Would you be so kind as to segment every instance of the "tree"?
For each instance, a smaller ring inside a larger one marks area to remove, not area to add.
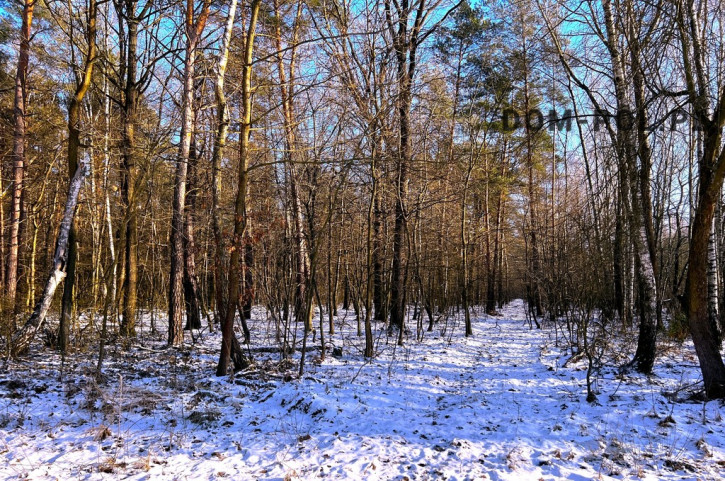
[[[9,247],[5,277],[7,298],[9,305],[17,311],[18,306],[16,300],[18,273],[18,253],[20,242],[20,234],[23,215],[23,197],[25,173],[26,115],[28,93],[27,82],[32,22],[34,9],[36,0],[25,0],[23,4],[21,33],[15,82],[13,115],[14,119],[13,152],[13,183],[10,224]]]
[[[647,199],[649,174],[638,170],[638,159],[642,169],[649,169],[649,154],[646,136],[646,119],[641,84],[643,72],[637,66],[638,55],[636,49],[633,55],[635,84],[639,83],[634,96],[638,100],[640,118],[639,136],[634,116],[638,109],[632,108],[631,91],[626,80],[627,76],[625,59],[621,51],[622,33],[619,26],[627,21],[619,16],[622,12],[613,10],[611,0],[603,0],[604,28],[598,30],[598,35],[609,58],[611,69],[610,76],[614,91],[615,125],[605,124],[612,143],[617,164],[618,186],[618,209],[621,214],[617,216],[614,259],[616,302],[620,315],[626,320],[626,304],[624,263],[621,258],[624,254],[625,240],[630,240],[632,247],[632,261],[638,289],[638,310],[640,325],[638,346],[632,363],[639,372],[650,373],[654,365],[656,349],[657,288],[653,256],[655,251],[649,247],[653,232],[646,227],[651,221],[648,207],[652,201]],[[606,112],[594,91],[581,80],[574,70],[549,19],[543,15],[563,67],[572,80],[585,94],[600,115]]]
[[[76,83],[75,90],[68,107],[68,135],[67,154],[68,170],[72,169],[65,208],[59,230],[51,272],[40,300],[25,325],[14,334],[11,345],[12,354],[17,355],[25,351],[44,321],[56,289],[64,277],[74,275],[74,248],[75,236],[73,226],[78,198],[88,166],[80,162],[81,110],[82,103],[91,85],[94,66],[97,61],[96,37],[97,5],[96,0],[89,0],[87,7],[87,21],[85,27],[85,50],[84,61]],[[64,353],[68,346],[69,336],[69,325],[65,301],[58,336],[59,347]],[[66,288],[70,282],[66,281]]]
[[[114,4],[119,24],[118,32],[125,35],[122,39],[123,45],[120,50],[117,87],[122,93],[120,101],[121,119],[121,160],[122,176],[121,189],[125,210],[123,221],[124,238],[124,282],[122,288],[122,313],[121,334],[125,336],[135,336],[137,305],[138,261],[138,227],[137,186],[139,182],[138,163],[138,150],[136,131],[139,102],[142,91],[153,72],[153,64],[139,78],[138,73],[139,54],[138,49],[139,26],[148,18],[153,2],[149,0],[139,9],[139,0],[115,0]]]
[[[227,374],[229,357],[233,354],[235,371],[247,367],[247,362],[238,346],[233,327],[243,281],[241,266],[244,255],[244,236],[247,235],[248,223],[247,201],[248,191],[247,179],[250,153],[249,142],[252,126],[252,65],[255,39],[261,0],[251,0],[249,23],[243,43],[242,90],[242,105],[243,111],[240,137],[237,194],[236,195],[234,217],[234,235],[231,256],[229,262],[228,289],[222,328],[222,347],[216,373],[219,377]],[[226,63],[225,52],[228,47],[228,39],[231,34],[231,23],[234,17],[234,3],[229,12],[227,27],[219,70],[222,74]],[[217,92],[217,98],[222,98]]]
[[[82,167],[79,163],[81,144],[81,121],[82,103],[91,85],[94,67],[97,61],[96,30],[97,5],[96,0],[89,0],[88,7],[88,19],[85,30],[85,49],[84,62],[77,77],[75,93],[71,99],[68,109],[68,144],[67,159],[69,178],[74,179]],[[73,214],[68,235],[68,243],[67,256],[64,267],[66,275],[62,300],[59,331],[58,336],[58,348],[64,353],[68,346],[76,271],[77,251],[77,234]],[[69,189],[69,203],[72,196]]]
[[[435,30],[442,20],[425,29],[425,24],[430,12],[441,4],[442,0],[431,2],[424,0],[393,2],[386,0],[384,6],[386,26],[396,61],[396,77],[398,126],[396,152],[396,180],[395,225],[393,235],[393,251],[390,300],[390,325],[399,330],[399,344],[403,343],[403,336],[406,306],[407,263],[405,239],[407,232],[407,201],[409,186],[409,171],[412,160],[411,152],[410,113],[414,81],[417,65],[419,47]],[[444,14],[444,19],[459,5],[457,4]]]
[[[295,290],[295,319],[304,321],[305,332],[313,330],[312,321],[313,306],[307,301],[311,299],[311,272],[310,253],[306,234],[300,188],[300,181],[296,161],[300,149],[296,127],[294,103],[295,95],[298,39],[301,27],[302,1],[297,1],[291,29],[291,45],[283,49],[282,33],[283,17],[279,0],[274,1],[275,24],[274,35],[276,52],[284,130],[285,150],[284,154],[286,173],[289,184],[289,193],[290,215],[294,228],[295,253],[296,257]],[[285,51],[289,51],[289,61],[285,62]]]
[[[460,98],[463,85],[466,64],[474,46],[482,40],[485,27],[480,10],[472,8],[470,4],[464,0],[452,16],[453,25],[449,28],[444,28],[441,36],[436,46],[440,52],[444,62],[449,61],[455,73],[453,88],[453,94],[449,134],[449,142],[447,156],[448,165],[455,165],[455,132],[460,106]],[[460,251],[461,264],[460,287],[461,294],[460,298],[463,310],[466,336],[472,335],[471,313],[469,309],[470,295],[469,241],[467,212],[469,188],[478,156],[475,150],[477,144],[474,140],[474,134],[470,134],[470,149],[465,168],[461,206],[460,228],[459,233],[461,246]],[[485,215],[489,214],[486,206]]]
[[[204,0],[199,13],[195,14],[195,6],[193,0],[187,0],[184,12],[184,27],[186,39],[183,73],[183,86],[181,106],[182,111],[179,153],[176,165],[171,232],[171,269],[169,287],[169,326],[168,345],[177,347],[183,345],[183,327],[184,299],[183,280],[185,267],[184,248],[184,233],[188,167],[194,128],[194,80],[197,54],[210,10],[211,0]]]
[[[682,52],[682,65],[688,101],[692,110],[693,119],[701,129],[703,148],[697,163],[699,172],[696,201],[692,223],[685,291],[686,311],[690,330],[702,372],[706,395],[711,398],[725,398],[725,365],[719,350],[717,334],[709,320],[708,309],[708,244],[715,210],[725,177],[725,150],[722,146],[723,129],[725,125],[725,89],[721,88],[716,97],[710,95],[711,86],[706,69],[706,59],[709,45],[704,44],[701,24],[694,1],[683,0],[677,2],[676,20]]]

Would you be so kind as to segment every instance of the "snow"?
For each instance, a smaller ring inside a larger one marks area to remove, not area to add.
[[[717,402],[683,401],[685,393],[698,385],[699,373],[691,342],[680,345],[663,342],[653,377],[619,373],[615,367],[604,367],[596,373],[597,403],[586,403],[586,359],[574,362],[564,345],[557,345],[554,328],[530,329],[524,318],[524,303],[516,300],[497,317],[476,314],[473,338],[464,338],[461,322],[438,326],[420,342],[410,339],[401,348],[376,325],[377,357],[371,361],[361,356],[365,339],[357,337],[354,314],[341,311],[333,344],[344,349],[342,357],[319,360],[319,350],[309,350],[303,379],[296,379],[296,365],[280,363],[279,354],[254,352],[257,348],[274,346],[262,309],[254,312],[252,345],[257,366],[233,378],[213,376],[220,342],[219,333],[204,333],[185,350],[163,349],[164,335],[142,334],[140,342],[126,349],[110,348],[102,383],[94,382],[95,357],[74,353],[64,365],[58,354],[35,344],[29,357],[7,364],[0,375],[0,479],[188,479],[283,480],[306,479],[455,480],[722,479],[725,475],[725,438],[721,405]]]

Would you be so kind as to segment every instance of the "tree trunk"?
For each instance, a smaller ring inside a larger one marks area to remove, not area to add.
[[[295,319],[304,319],[305,331],[313,330],[310,316],[305,313],[312,312],[312,308],[308,309],[305,303],[307,299],[312,300],[312,296],[307,293],[310,288],[311,275],[310,268],[310,255],[307,238],[305,234],[304,223],[297,171],[293,156],[298,155],[297,148],[297,141],[293,113],[293,104],[295,80],[296,51],[299,23],[302,10],[302,2],[298,1],[293,30],[293,36],[288,75],[284,63],[283,56],[281,27],[280,22],[276,22],[275,37],[277,49],[278,70],[282,103],[285,136],[286,160],[293,222],[296,260]],[[275,15],[280,16],[279,2],[274,1]]]
[[[374,141],[371,156],[371,176],[372,184],[371,201],[368,208],[367,217],[367,237],[366,241],[367,253],[367,283],[365,309],[364,329],[365,335],[365,347],[364,356],[371,359],[374,355],[374,346],[371,319],[375,293],[375,253],[376,245],[374,241],[375,208],[378,187],[376,159],[378,153],[376,148],[377,144]],[[348,309],[349,287],[348,277],[346,272],[345,281],[345,292],[343,309]],[[374,306],[377,313],[378,306]]]
[[[713,329],[708,310],[708,246],[715,207],[716,197],[713,192],[718,190],[713,187],[718,181],[701,171],[699,186],[700,192],[695,217],[693,221],[689,253],[689,262],[687,274],[686,291],[688,322],[695,347],[700,363],[706,392],[709,398],[720,398],[725,397],[725,367],[719,349],[717,332]],[[718,183],[722,184],[722,178]]]
[[[255,289],[253,271],[254,258],[253,239],[249,232],[251,230],[250,221],[248,218],[246,230],[248,235],[245,236],[243,266],[242,271],[243,287],[242,296],[240,301],[243,315],[242,316],[243,321],[251,320],[251,312],[255,298]],[[249,333],[245,333],[246,342],[249,343]]]
[[[653,266],[647,236],[642,194],[638,180],[637,167],[638,145],[634,133],[633,114],[628,97],[623,62],[619,50],[620,33],[613,16],[611,0],[603,0],[602,4],[604,12],[607,35],[607,46],[611,58],[617,104],[617,132],[615,140],[620,172],[624,172],[628,182],[630,205],[628,219],[629,234],[634,252],[634,265],[639,297],[638,307],[640,326],[638,345],[633,361],[637,371],[648,374],[652,371],[656,354],[656,285]]]
[[[405,244],[405,232],[407,228],[406,205],[408,190],[408,166],[410,158],[409,131],[410,91],[405,72],[406,63],[404,58],[399,60],[399,90],[399,107],[398,111],[400,127],[399,142],[399,157],[397,161],[396,197],[395,206],[395,220],[393,236],[393,251],[390,311],[390,324],[400,330],[404,329],[405,306],[406,300],[407,262]]]
[[[171,250],[171,269],[169,287],[169,316],[168,345],[176,347],[183,345],[183,332],[184,300],[183,281],[185,268],[184,249],[184,233],[188,166],[194,125],[194,115],[193,110],[195,62],[199,40],[204,29],[209,13],[210,0],[205,0],[198,18],[194,22],[194,0],[187,0],[186,9],[186,55],[184,65],[184,81],[182,101],[182,113],[179,156],[177,162],[175,178],[170,246]]]
[[[214,288],[216,303],[216,313],[217,323],[221,326],[226,315],[227,303],[228,257],[226,253],[226,243],[224,239],[220,222],[220,205],[221,183],[220,173],[221,163],[226,145],[229,125],[229,118],[227,101],[224,89],[225,75],[228,62],[229,47],[237,6],[237,0],[232,0],[228,12],[226,25],[216,72],[215,95],[217,106],[217,128],[212,157],[212,227],[215,245],[214,262]]]
[[[468,337],[473,335],[469,305],[469,279],[468,252],[467,215],[466,217],[467,207],[468,189],[474,166],[474,153],[472,149],[470,153],[469,162],[464,179],[461,206],[460,229],[461,255],[461,306],[464,311],[465,337]],[[473,138],[470,145],[474,145]]]
[[[248,360],[244,357],[233,329],[235,313],[239,300],[242,282],[240,269],[243,255],[243,244],[247,226],[247,202],[248,188],[247,183],[249,156],[249,140],[252,124],[252,112],[251,83],[253,52],[258,17],[261,0],[253,0],[251,4],[251,11],[248,28],[244,41],[244,53],[242,75],[242,114],[241,123],[237,194],[235,204],[233,245],[229,265],[227,300],[226,310],[222,326],[222,342],[220,356],[216,372],[217,376],[227,375],[230,357],[233,362],[235,371],[243,369],[248,365]],[[228,41],[233,24],[234,10],[230,9],[225,37],[225,50],[228,50]]]
[[[15,82],[13,150],[13,184],[10,217],[9,247],[5,280],[7,301],[10,308],[16,311],[18,307],[16,300],[18,273],[18,255],[20,240],[25,171],[25,153],[27,90],[27,80],[30,45],[30,36],[35,0],[25,0],[23,5],[20,44]]]
[[[708,312],[711,328],[715,334],[719,346],[721,347],[723,334],[719,310],[719,278],[717,233],[715,223],[714,217],[708,242],[708,270],[707,274],[708,294]]]
[[[725,104],[725,91],[721,92],[716,104],[718,108],[712,109],[709,93],[709,83],[704,73],[704,61],[706,53],[701,42],[698,14],[691,3],[684,2],[677,11],[683,63],[686,75],[687,88],[694,118],[702,128],[703,151],[699,159],[699,173],[696,204],[692,221],[685,295],[688,323],[700,364],[706,395],[710,398],[725,398],[725,365],[719,350],[717,335],[709,319],[707,296],[708,244],[716,205],[719,198],[725,176],[725,153],[722,149],[722,136],[725,119],[721,110]]]
[[[91,84],[94,64],[96,60],[96,26],[97,6],[95,0],[90,0],[88,7],[88,22],[86,28],[86,34],[87,50],[82,74],[68,108],[68,147],[67,154],[69,178],[74,179],[82,169],[79,165],[81,143],[80,138],[81,104]],[[63,248],[63,266],[66,276],[63,295],[58,338],[58,346],[61,352],[66,352],[68,346],[75,274],[76,254],[76,237],[73,213],[70,217],[68,230],[67,249]],[[77,201],[77,192],[73,202],[74,206]],[[57,284],[52,289],[53,293]]]
[[[196,272],[194,222],[193,214],[195,209],[197,183],[196,174],[198,166],[197,150],[194,137],[192,137],[189,159],[188,174],[188,182],[189,186],[184,217],[184,234],[183,238],[184,252],[184,276],[183,280],[186,315],[185,330],[201,328],[201,310],[199,300],[199,291],[198,280]]]
[[[493,266],[488,278],[489,301],[487,307],[487,313],[492,314],[496,312],[496,304],[500,307],[503,299],[502,284],[502,261],[503,255],[502,251],[503,237],[503,223],[505,203],[505,193],[503,188],[499,187],[496,206],[496,213],[494,226],[493,255]],[[504,143],[504,155],[501,164],[500,176],[503,178],[506,172],[506,164],[508,161],[507,151],[508,144]]]
[[[382,212],[379,188],[373,188],[372,199],[372,230],[373,234],[372,241],[373,297],[374,317],[375,321],[384,322],[387,320],[387,309],[386,294],[384,282],[382,224]],[[379,182],[376,177],[372,182]],[[377,176],[377,172],[371,175]]]
[[[529,241],[530,263],[528,267],[528,283],[527,287],[528,297],[528,308],[538,326],[537,316],[542,316],[541,292],[539,279],[541,274],[538,234],[537,213],[538,202],[536,196],[534,181],[534,164],[532,134],[528,113],[524,123],[526,140],[526,161],[528,173],[528,182],[527,186],[529,217],[528,235]],[[527,113],[531,111],[531,94],[529,88],[529,78],[530,74],[528,60],[528,47],[525,26],[522,19],[521,27],[523,34],[522,50],[524,66],[524,108]]]
[[[410,141],[410,116],[413,82],[417,64],[416,57],[420,32],[425,15],[425,0],[418,1],[413,14],[407,0],[391,5],[390,1],[386,0],[384,4],[388,27],[391,32],[395,32],[392,41],[396,60],[397,104],[399,126],[397,151],[395,219],[393,238],[393,253],[390,310],[390,325],[403,332],[404,326],[406,304],[407,258],[405,239],[407,228],[407,201],[409,186],[409,170],[412,159]],[[412,29],[408,24],[411,17],[414,22]],[[402,344],[402,334],[399,338],[399,344]]]
[[[122,134],[121,155],[121,195],[125,210],[123,219],[124,239],[124,276],[121,295],[122,303],[122,321],[120,327],[121,335],[131,337],[135,336],[137,309],[138,261],[138,212],[136,194],[138,179],[137,154],[136,138],[135,134],[139,96],[139,90],[137,77],[138,47],[138,27],[141,15],[136,14],[138,0],[126,0],[122,3],[118,3],[116,8],[120,23],[127,27],[125,57],[121,59],[120,72],[126,75],[122,80],[124,87],[121,109]]]

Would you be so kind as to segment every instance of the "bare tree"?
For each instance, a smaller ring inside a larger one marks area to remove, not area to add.
[[[247,233],[248,219],[247,197],[248,193],[248,172],[250,152],[249,142],[252,126],[252,89],[251,82],[254,45],[261,0],[251,0],[249,22],[244,41],[244,53],[242,71],[242,105],[243,111],[240,138],[237,194],[235,204],[233,247],[229,263],[228,286],[222,329],[222,347],[216,373],[221,376],[227,373],[230,356],[233,356],[235,370],[246,368],[247,362],[239,347],[233,328],[234,321],[243,281],[240,267],[244,257],[244,237]],[[228,49],[228,40],[234,15],[234,8],[230,8],[223,49]],[[223,52],[219,65],[222,73],[226,62]]]
[[[75,91],[68,107],[68,135],[67,158],[69,167],[72,171],[66,204],[60,226],[51,271],[42,296],[29,319],[13,336],[11,348],[12,355],[17,355],[25,351],[44,321],[51,304],[55,291],[62,280],[73,273],[72,266],[68,264],[75,261],[72,257],[74,237],[73,226],[78,198],[88,166],[80,162],[81,110],[82,103],[91,85],[94,67],[97,60],[96,35],[97,7],[96,0],[89,0],[87,7],[87,21],[85,27],[85,35],[86,49],[83,65],[76,84]],[[64,351],[67,349],[69,338],[69,327],[68,318],[61,315],[61,323],[58,336],[59,348]]]
[[[23,203],[23,196],[25,173],[26,114],[28,94],[27,81],[30,47],[32,19],[36,0],[25,0],[23,4],[21,34],[15,83],[13,116],[14,120],[13,147],[13,184],[10,223],[9,248],[5,278],[7,301],[12,308],[17,310],[16,298],[18,273],[18,251],[20,243],[20,237]]]
[[[209,14],[211,0],[204,0],[200,12],[196,15],[193,0],[187,0],[184,14],[186,19],[184,23],[186,39],[183,75],[183,89],[181,105],[182,113],[179,152],[176,168],[171,231],[171,270],[169,286],[169,330],[168,345],[179,346],[183,344],[183,327],[184,301],[183,280],[185,267],[184,256],[184,221],[186,205],[187,179],[189,159],[194,127],[194,112],[193,114],[195,64],[200,42]]]
[[[697,162],[699,169],[696,204],[691,226],[691,235],[685,292],[686,309],[690,330],[699,360],[706,392],[709,398],[725,398],[725,365],[719,350],[718,337],[709,320],[708,305],[708,246],[715,210],[725,177],[725,150],[722,146],[723,129],[725,125],[725,90],[721,87],[716,98],[710,95],[711,84],[706,68],[706,59],[709,46],[703,43],[702,23],[695,2],[691,0],[677,1],[677,23],[682,51],[682,63],[687,93],[694,119],[702,128],[703,151]]]
[[[407,201],[409,186],[409,171],[412,160],[411,149],[411,130],[410,113],[414,82],[418,59],[417,55],[420,45],[431,35],[442,20],[425,30],[425,24],[431,11],[441,5],[442,0],[430,2],[423,0],[393,2],[386,0],[384,4],[387,30],[391,40],[396,62],[398,130],[396,161],[396,180],[395,226],[393,236],[393,249],[391,291],[390,296],[390,324],[400,331],[399,341],[402,345],[406,307],[407,259],[406,255]],[[443,19],[456,8],[458,4],[443,14]]]

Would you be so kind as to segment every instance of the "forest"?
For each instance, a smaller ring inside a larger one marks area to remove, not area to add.
[[[5,0],[0,5],[0,447],[8,479],[91,479],[124,472],[135,479],[209,478],[258,479],[480,479],[632,479],[722,479],[725,457],[721,402],[725,397],[725,197],[725,6],[716,0]],[[85,445],[86,455],[53,464],[53,452],[72,444]],[[228,443],[199,461],[194,446],[213,446],[220,430]],[[373,444],[377,460],[346,457],[337,442],[354,452]],[[512,406],[544,413],[535,421],[509,410]],[[432,415],[438,441],[422,431]],[[494,428],[470,424],[484,420],[488,408]],[[49,441],[34,441],[37,432],[48,432]]]

